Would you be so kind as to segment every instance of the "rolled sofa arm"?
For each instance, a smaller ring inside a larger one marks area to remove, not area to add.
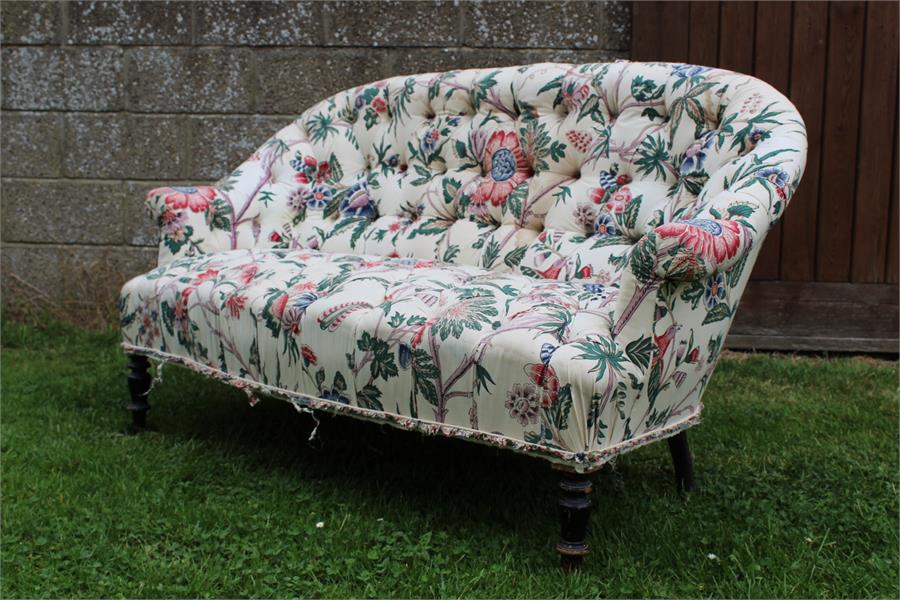
[[[165,264],[179,256],[188,256],[213,252],[230,248],[233,210],[230,201],[218,188],[211,186],[175,186],[157,188],[149,191],[146,196],[147,208],[159,227],[160,254],[158,263]]]
[[[692,219],[672,222],[658,227],[643,237],[637,244],[630,257],[630,269],[638,280],[645,283],[655,279],[675,281],[693,281],[707,278],[719,272],[729,269],[746,256],[753,244],[753,236],[749,225],[737,220],[719,219]]]

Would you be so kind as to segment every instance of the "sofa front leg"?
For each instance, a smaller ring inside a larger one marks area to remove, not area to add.
[[[571,472],[564,472],[559,485],[561,492],[558,500],[561,531],[561,538],[557,546],[560,557],[562,569],[567,571],[579,568],[582,563],[583,557],[589,553],[589,548],[586,538],[592,503],[590,497],[592,490],[592,483],[586,474]]]
[[[687,431],[682,431],[676,435],[668,438],[668,443],[673,462],[676,482],[676,488],[678,492],[692,492],[695,488],[695,483],[692,457],[687,437]]]
[[[149,409],[148,396],[152,380],[149,371],[149,361],[146,356],[131,354],[128,358],[128,387],[130,395],[130,402],[127,407],[132,417],[132,427],[135,432],[140,432],[146,428],[146,416]]]

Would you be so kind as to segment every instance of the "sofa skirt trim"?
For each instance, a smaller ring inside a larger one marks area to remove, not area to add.
[[[299,411],[314,409],[390,425],[404,430],[439,436],[459,438],[542,458],[566,470],[584,473],[596,471],[619,455],[655,441],[671,437],[699,423],[703,406],[700,402],[694,411],[684,419],[660,429],[654,430],[604,449],[594,451],[574,452],[555,447],[531,443],[494,433],[486,432],[464,427],[382,412],[324,399],[286,390],[230,374],[188,358],[123,342],[122,347],[126,354],[145,356],[158,362],[176,364],[244,391],[251,398],[257,395],[271,397],[289,402]]]

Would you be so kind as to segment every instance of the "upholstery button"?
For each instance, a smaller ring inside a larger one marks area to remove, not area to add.
[[[402,163],[399,168],[401,172],[405,172],[408,170],[408,166],[406,163]]]

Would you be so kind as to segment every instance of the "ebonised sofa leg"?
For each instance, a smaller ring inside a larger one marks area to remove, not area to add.
[[[140,432],[146,428],[146,416],[149,409],[148,396],[152,380],[149,371],[149,360],[144,356],[132,354],[128,356],[128,386],[131,400],[127,408],[130,412],[132,417],[132,427],[135,432]]]
[[[589,553],[589,547],[586,540],[589,520],[592,503],[590,496],[592,489],[592,485],[588,475],[571,472],[564,472],[559,485],[561,492],[558,503],[561,529],[561,538],[557,546],[561,561],[561,568],[567,571],[579,568],[582,563],[583,557]]]
[[[693,465],[692,457],[688,442],[686,431],[682,431],[676,435],[668,438],[668,443],[674,466],[677,492],[692,492],[695,488]]]

